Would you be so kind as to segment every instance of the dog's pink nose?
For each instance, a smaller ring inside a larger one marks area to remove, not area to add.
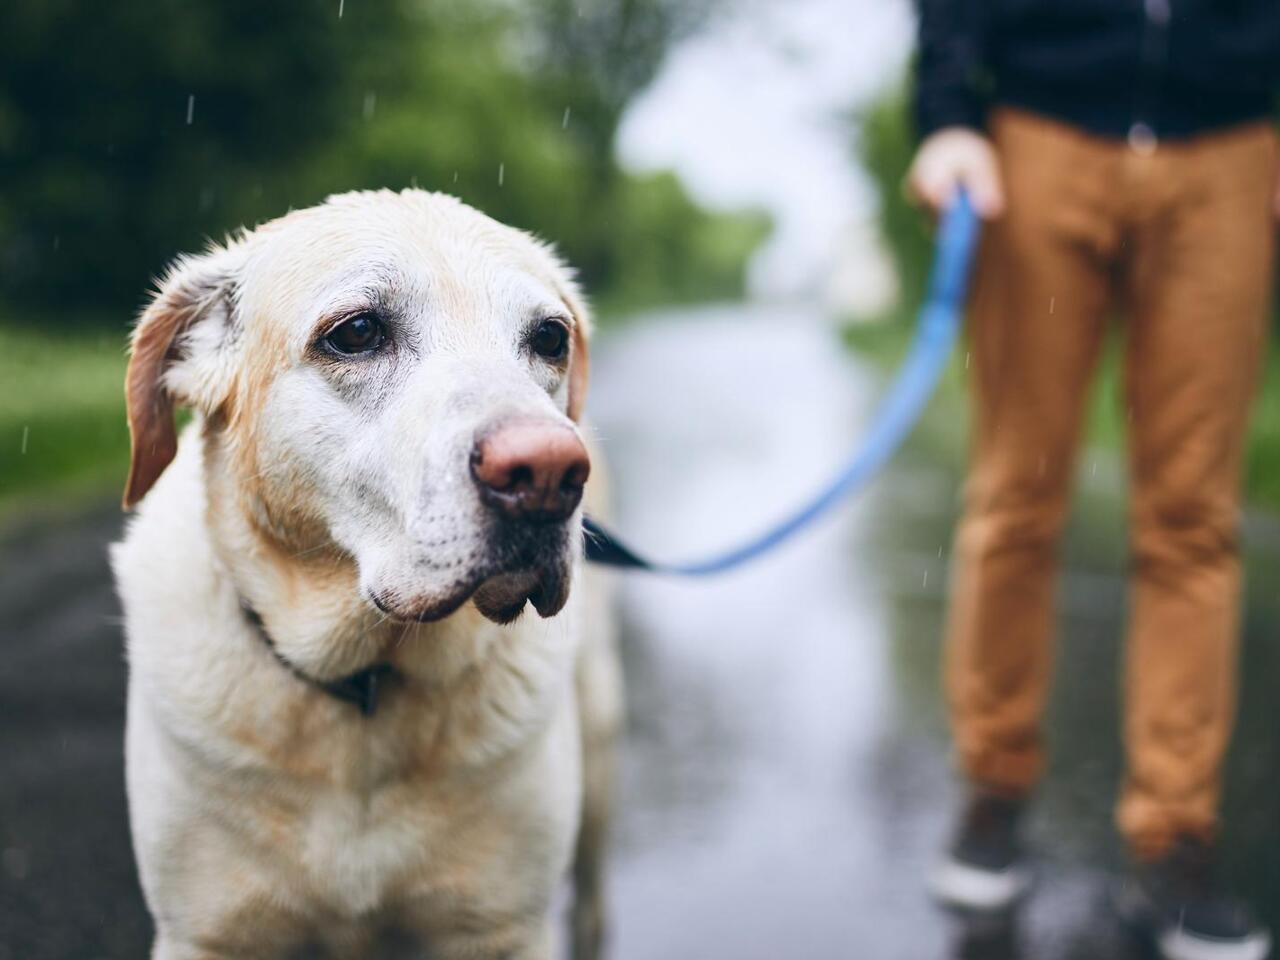
[[[566,520],[579,504],[590,469],[589,455],[577,433],[569,427],[551,420],[519,419],[504,422],[483,433],[476,441],[471,458],[471,472],[484,502],[508,518],[536,522],[553,522]]]

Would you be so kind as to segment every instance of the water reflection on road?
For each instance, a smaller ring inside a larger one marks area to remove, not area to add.
[[[1055,758],[1032,828],[1046,861],[1039,894],[1015,930],[965,928],[935,912],[922,893],[921,875],[945,832],[951,784],[937,682],[938,638],[958,480],[955,464],[920,446],[908,450],[868,494],[812,534],[742,571],[713,580],[682,582],[632,575],[624,579],[625,647],[631,703],[614,876],[616,958],[938,957],[1125,958],[1134,950],[1101,909],[1105,871],[1116,862],[1109,810],[1118,768],[1116,658],[1123,614],[1121,508],[1115,495],[1094,495],[1069,537],[1059,678],[1050,721]],[[601,337],[594,357],[592,410],[614,472],[618,527],[636,544],[664,558],[683,559],[736,542],[805,495],[836,466],[870,412],[877,389],[872,374],[842,351],[834,330],[803,308],[726,308],[662,315]],[[1263,729],[1269,716],[1266,691],[1249,691],[1229,806],[1247,810],[1235,819],[1233,872],[1257,895],[1277,885],[1276,749]],[[1276,609],[1270,597],[1258,596],[1249,614],[1250,659],[1275,671]],[[1273,565],[1280,551],[1262,542],[1257,565]]]

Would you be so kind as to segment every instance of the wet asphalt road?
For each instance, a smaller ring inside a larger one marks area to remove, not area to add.
[[[1121,960],[1141,956],[1102,907],[1105,876],[1118,861],[1109,810],[1119,772],[1116,665],[1124,613],[1122,511],[1114,468],[1082,461],[1083,504],[1067,538],[1058,680],[1048,725],[1054,758],[1030,828],[1042,861],[1038,894],[1010,928],[972,929],[932,909],[920,878],[945,833],[953,789],[937,683],[939,629],[958,479],[955,459],[920,441],[860,500],[816,533],[740,573],[694,585],[629,576],[621,595],[630,704],[613,869],[613,957],[638,960],[696,958],[1025,958],[1029,960]],[[132,867],[124,808],[121,744],[125,670],[103,547],[119,531],[119,516],[105,508],[71,518],[18,522],[5,532],[0,554],[0,960],[85,960],[145,957],[150,929]],[[672,313],[604,338],[594,361],[593,410],[616,479],[619,528],[657,555],[681,559],[751,532],[760,520],[795,501],[840,458],[875,399],[871,377],[840,352],[833,332],[805,310],[756,309]],[[1280,682],[1280,523],[1257,517],[1246,536],[1251,573],[1241,720],[1227,788],[1227,872],[1280,925],[1280,728],[1274,714]]]

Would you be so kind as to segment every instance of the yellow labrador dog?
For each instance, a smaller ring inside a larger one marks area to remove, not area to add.
[[[553,951],[552,900],[574,854],[573,946],[579,959],[597,954],[601,935],[601,853],[613,737],[619,717],[619,678],[603,587],[582,569],[580,507],[591,463],[578,428],[586,389],[588,317],[568,271],[547,247],[445,195],[383,192],[346,194],[274,221],[175,265],[136,326],[126,388],[134,453],[124,504],[139,508],[112,560],[125,612],[129,665],[127,777],[134,845],[156,932],[156,960],[330,957],[545,958]],[[194,420],[177,440],[174,408],[191,408]]]

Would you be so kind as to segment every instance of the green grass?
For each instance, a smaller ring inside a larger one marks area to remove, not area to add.
[[[1251,504],[1280,512],[1280,343],[1273,340],[1266,366],[1265,377],[1254,409],[1245,479],[1246,497]],[[1086,424],[1085,445],[1115,458],[1123,458],[1124,410],[1117,337],[1105,353],[1092,390]],[[938,394],[920,426],[929,442],[950,457],[962,457],[967,437],[968,402],[966,394],[964,362],[965,349],[962,345],[945,372]],[[879,367],[892,370],[906,353],[913,329],[911,324],[897,318],[886,321],[846,326],[843,336],[846,346]]]
[[[125,366],[125,333],[34,334],[0,325],[0,514],[8,515],[33,506],[55,505],[109,494],[116,487],[122,488],[128,461],[128,435],[122,389]]]

